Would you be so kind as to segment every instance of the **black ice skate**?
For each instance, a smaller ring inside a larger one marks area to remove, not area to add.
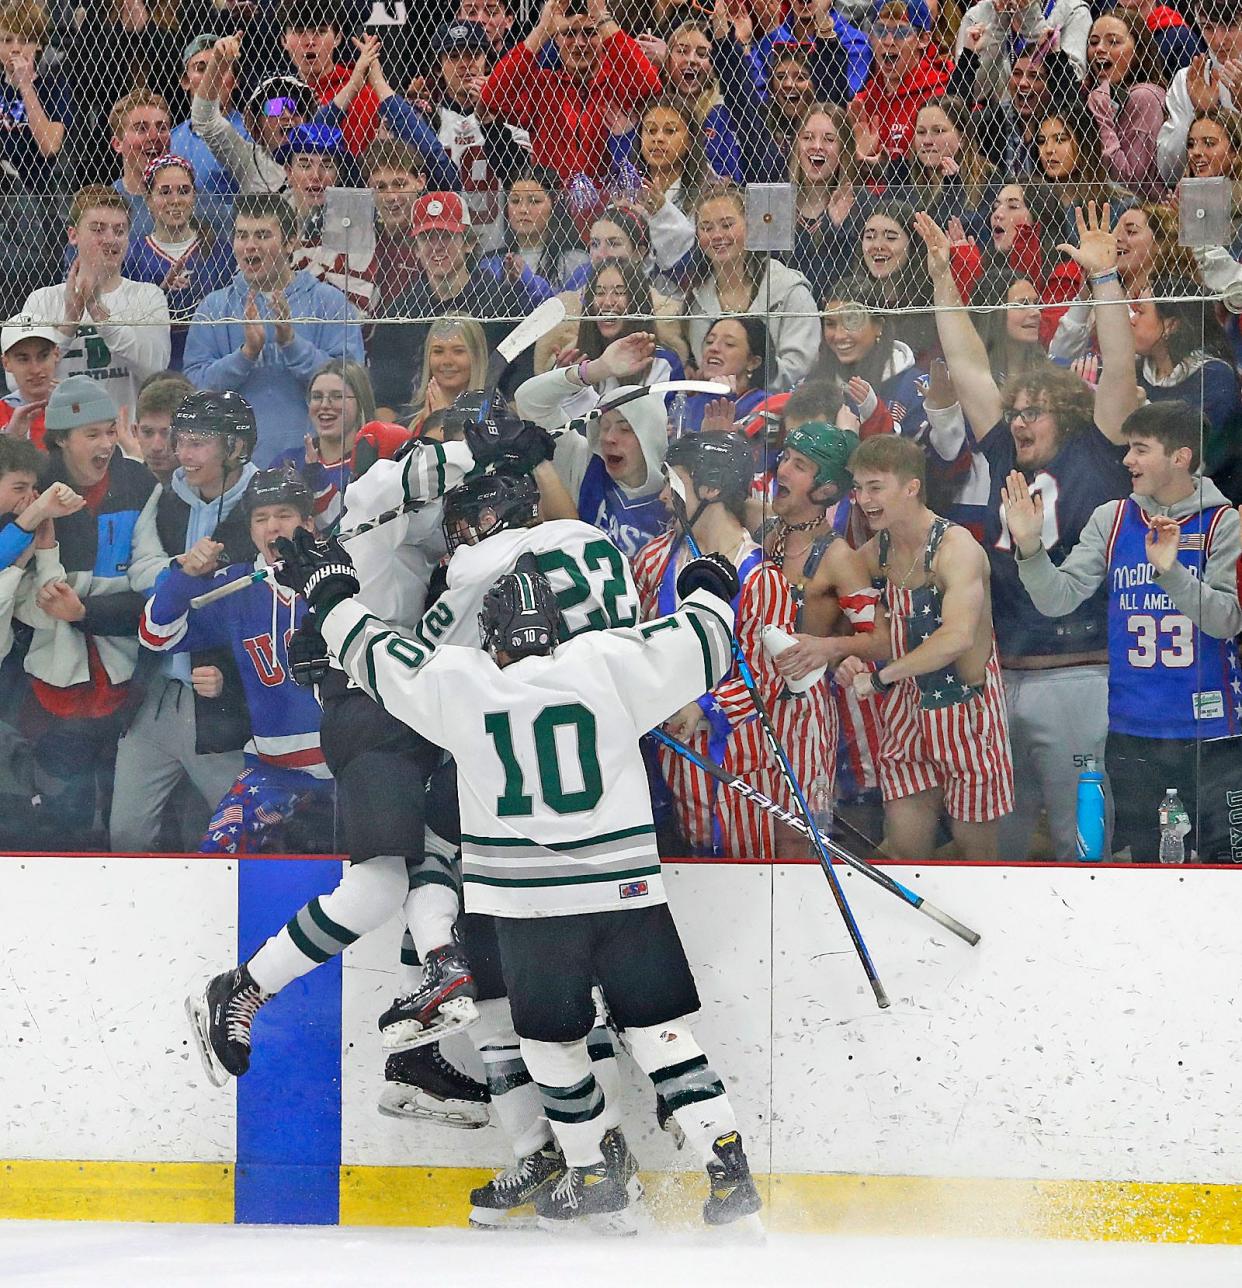
[[[535,1200],[544,1189],[550,1188],[565,1174],[565,1163],[559,1147],[553,1142],[506,1169],[485,1185],[471,1191],[470,1197],[472,1205],[469,1222],[472,1227],[488,1229],[534,1227],[536,1218]]]
[[[252,979],[246,965],[242,964],[230,972],[216,976],[209,983],[203,995],[188,997],[185,1003],[193,1034],[209,1080],[217,1087],[224,1087],[230,1078],[243,1076],[249,1068],[251,1049],[251,1026],[258,1009],[273,996],[263,992]]]
[[[709,1225],[718,1226],[727,1224],[758,1213],[763,1203],[752,1178],[739,1133],[732,1131],[717,1138],[712,1146],[717,1160],[706,1164],[712,1190],[703,1208],[704,1221]]]
[[[486,1126],[489,1120],[488,1104],[491,1099],[486,1086],[460,1071],[443,1056],[437,1043],[388,1056],[384,1068],[385,1086],[379,1102],[379,1112],[391,1117],[417,1119],[455,1128],[474,1129]]]
[[[475,1001],[477,990],[470,965],[456,940],[426,955],[423,981],[413,993],[398,998],[379,1020],[383,1048],[388,1052],[402,1052],[437,1041],[449,1033],[475,1024],[479,1018]]]
[[[541,1229],[563,1230],[571,1225],[585,1226],[597,1233],[632,1234],[637,1232],[632,1215],[628,1210],[630,1202],[623,1176],[616,1173],[606,1157],[601,1163],[586,1167],[568,1167],[555,1185],[541,1190],[534,1199]]]
[[[636,1202],[642,1198],[644,1193],[642,1184],[638,1177],[638,1161],[632,1153],[620,1128],[615,1126],[606,1132],[600,1142],[602,1153],[612,1175],[621,1181],[631,1202]]]

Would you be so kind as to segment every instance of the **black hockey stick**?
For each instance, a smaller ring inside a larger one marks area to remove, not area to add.
[[[773,725],[748,662],[735,635],[731,635],[731,648],[740,677],[750,696],[770,750],[804,821],[852,943],[873,991],[878,1007],[886,1009],[890,1002],[824,845],[803,792]],[[701,551],[693,535],[686,508],[683,485],[675,470],[666,468],[673,511],[691,554],[700,558]]]
[[[661,729],[655,728],[647,736],[679,754],[727,788],[741,795],[757,807],[807,838],[812,839],[812,831],[804,821],[752,787],[741,778],[732,774]],[[820,832],[819,841],[830,854],[924,914],[972,946],[977,946],[981,936],[884,872],[835,843]]]
[[[516,325],[498,344],[489,357],[484,382],[484,397],[481,415],[485,417],[505,372],[517,357],[563,321],[566,315],[565,307],[559,297],[552,297],[542,303]]]

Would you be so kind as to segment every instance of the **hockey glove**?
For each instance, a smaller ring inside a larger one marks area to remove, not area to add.
[[[361,477],[378,459],[393,459],[400,448],[411,440],[410,430],[401,425],[379,421],[370,421],[360,428],[356,437],[351,462],[353,478]]]
[[[275,543],[284,565],[276,574],[280,583],[301,593],[320,619],[340,602],[357,594],[360,587],[353,564],[345,550],[335,538],[320,543],[307,529],[298,528],[292,540],[280,538]]]
[[[307,612],[301,623],[290,638],[287,651],[293,678],[299,686],[309,687],[322,682],[330,669],[330,660],[326,643],[319,631],[318,622],[312,612]]]
[[[704,590],[731,604],[739,592],[740,584],[736,569],[728,559],[716,552],[691,559],[677,576],[676,587],[678,596],[683,599],[696,590]]]
[[[531,422],[523,422],[524,434],[518,437],[497,459],[503,468],[520,473],[531,473],[539,464],[552,459],[555,451],[556,440],[547,430]]]
[[[502,404],[494,403],[481,421],[467,421],[464,427],[464,437],[477,466],[485,467],[502,458],[509,459],[524,456],[528,450],[532,430],[544,432],[514,414]]]

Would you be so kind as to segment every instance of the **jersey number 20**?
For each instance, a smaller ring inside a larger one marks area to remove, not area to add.
[[[564,815],[590,811],[597,805],[603,793],[602,776],[597,752],[596,723],[593,713],[579,702],[546,707],[532,722],[520,756],[515,744],[510,715],[506,712],[492,712],[484,717],[484,729],[493,742],[504,772],[504,792],[497,799],[496,812],[498,817],[530,816],[533,812],[533,799],[528,790],[528,779],[522,764],[528,750],[533,750],[542,801],[555,813]],[[568,789],[562,767],[558,730],[574,739],[578,773],[571,781],[582,785]]]

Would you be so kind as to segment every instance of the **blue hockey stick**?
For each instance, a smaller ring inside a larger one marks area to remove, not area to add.
[[[814,819],[760,694],[754,676],[735,634],[731,639],[732,652],[741,679],[753,702],[768,744],[816,847],[818,857],[854,948],[874,993],[877,1004],[881,1009],[887,1008],[890,1003],[817,828]],[[690,552],[696,558],[701,556],[701,551],[692,533],[687,511],[683,484],[675,470],[665,467],[673,509]]]

